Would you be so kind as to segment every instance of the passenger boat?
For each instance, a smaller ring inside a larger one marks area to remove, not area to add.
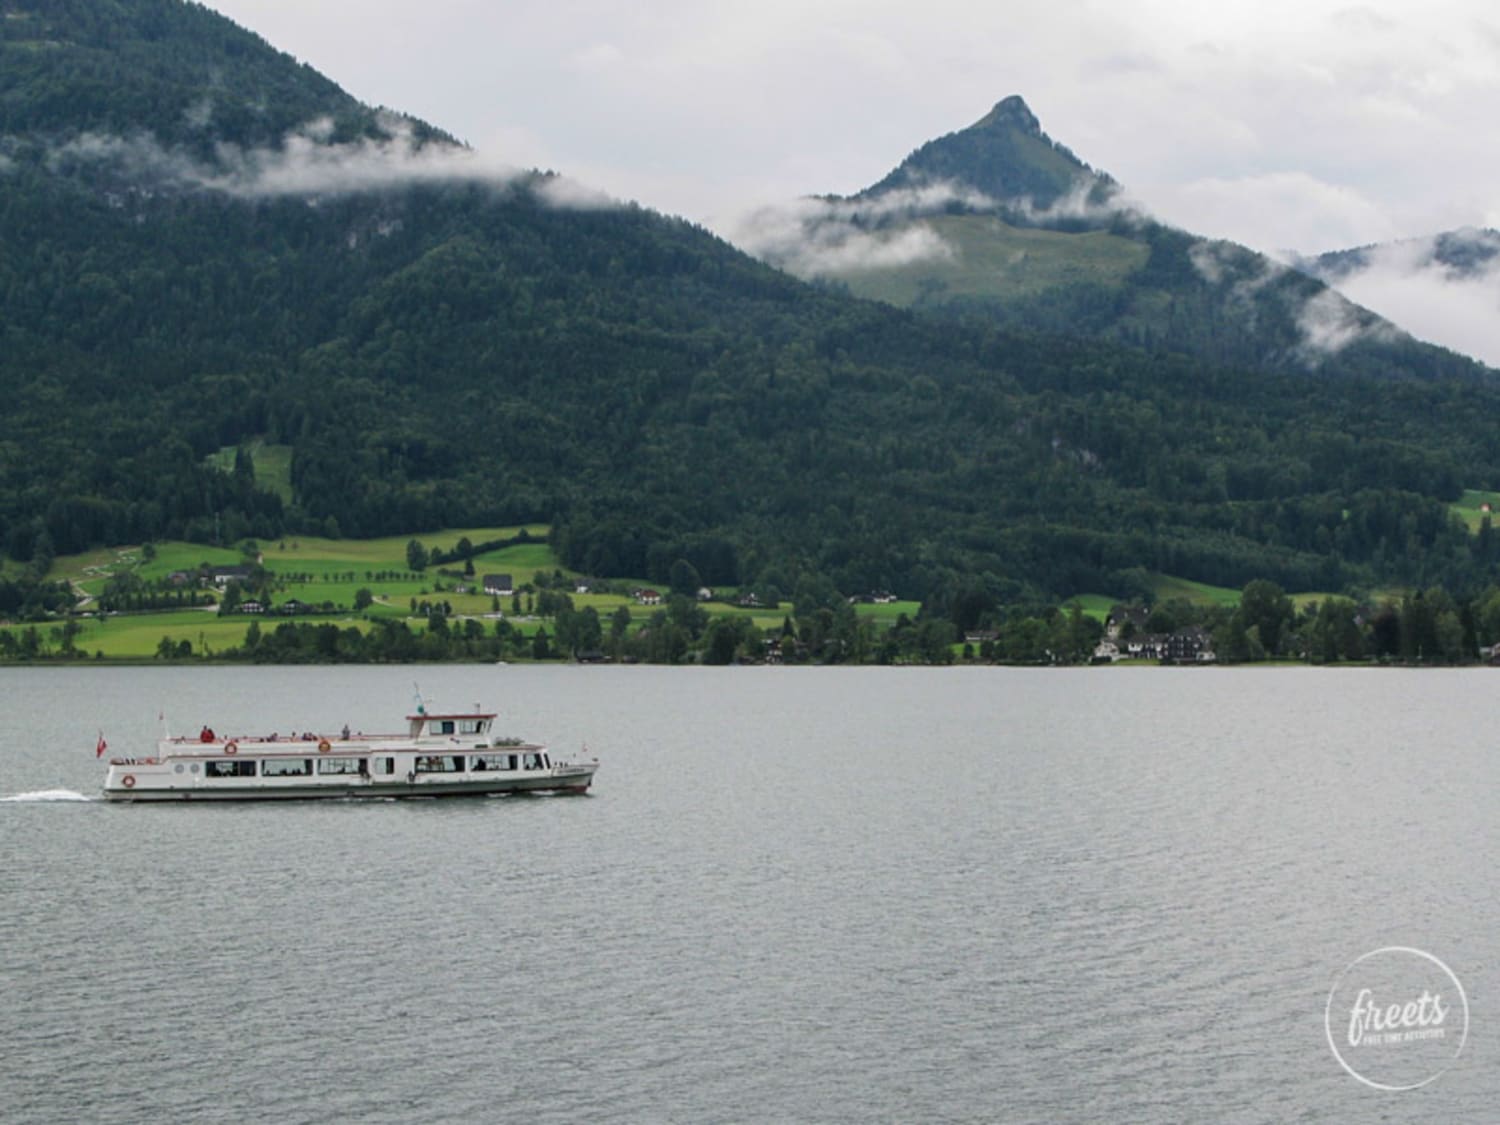
[[[403,735],[319,734],[220,737],[206,726],[197,738],[165,738],[159,742],[155,758],[111,758],[102,796],[109,801],[267,800],[271,799],[428,797],[522,793],[583,794],[589,789],[599,761],[565,762],[554,760],[546,747],[492,734],[496,713],[478,711],[430,714],[422,707],[407,717],[408,729]]]

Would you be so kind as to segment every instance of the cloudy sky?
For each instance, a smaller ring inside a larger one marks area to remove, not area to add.
[[[923,141],[969,125],[1007,94],[1022,94],[1050,136],[1123,183],[1130,197],[1167,223],[1270,251],[1311,253],[1471,226],[1500,226],[1500,9],[1479,0],[1107,0],[1057,0],[1042,4],[981,0],[550,0],[208,0],[209,5],[329,76],[361,100],[403,110],[449,130],[494,160],[561,171],[594,187],[729,233],[748,209],[813,193],[851,193],[875,181]],[[1500,324],[1500,299],[1487,305]]]

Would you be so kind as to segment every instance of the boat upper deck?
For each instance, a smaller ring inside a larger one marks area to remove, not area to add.
[[[379,733],[351,732],[347,726],[335,734],[307,731],[282,733],[222,735],[206,725],[196,737],[180,736],[163,739],[157,744],[160,757],[198,757],[251,753],[264,756],[295,756],[313,749],[320,753],[365,754],[406,750],[518,748],[541,749],[519,738],[495,738],[491,732],[496,713],[475,712],[435,714],[420,712],[409,716],[407,732]]]

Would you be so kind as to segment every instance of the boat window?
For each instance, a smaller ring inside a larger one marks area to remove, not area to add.
[[[433,720],[432,725],[433,733],[440,734],[451,734],[455,733],[455,724],[453,720]]]
[[[463,734],[470,734],[481,733],[485,727],[483,720],[473,719],[464,719],[459,721],[458,733]]]
[[[540,755],[533,753],[529,753],[524,756],[522,766],[523,769],[535,769],[540,768]]]
[[[278,776],[282,777],[295,776],[310,776],[312,772],[312,759],[268,759],[263,762],[262,777]]]
[[[251,760],[219,760],[215,759],[204,762],[204,776],[210,778],[252,777],[256,775],[256,763]]]
[[[472,756],[470,768],[473,771],[513,771],[516,766],[516,756],[511,754],[485,754]]]
[[[462,772],[464,767],[464,759],[462,755],[425,755],[417,757],[415,764],[415,773],[437,773]]]
[[[376,766],[375,773],[385,775],[392,775],[394,772],[394,758],[390,757],[379,757],[375,759]]]
[[[365,772],[363,768],[365,759],[354,757],[317,758],[317,772],[321,775],[338,775],[359,774]]]

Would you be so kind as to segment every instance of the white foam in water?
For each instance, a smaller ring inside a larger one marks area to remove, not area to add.
[[[34,803],[57,802],[87,802],[95,799],[77,792],[63,789],[47,790],[28,792],[0,798],[0,803]]]

